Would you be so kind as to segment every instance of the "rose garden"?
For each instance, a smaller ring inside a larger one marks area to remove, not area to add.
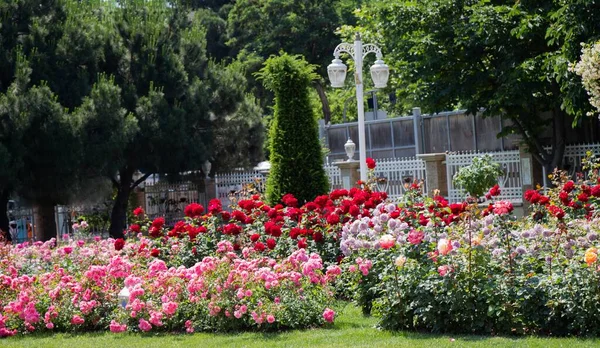
[[[600,109],[600,28],[592,14],[600,14],[600,7],[594,1],[513,2],[294,0],[144,1],[0,0],[0,299],[0,346],[453,346],[586,346],[598,343],[600,319],[600,120],[593,117]],[[95,206],[92,212],[65,209],[75,206]],[[370,64],[371,80],[363,77],[363,64]],[[351,69],[354,84],[344,86]],[[223,177],[243,179],[226,183]]]

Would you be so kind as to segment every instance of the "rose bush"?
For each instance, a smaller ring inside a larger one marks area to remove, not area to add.
[[[86,244],[80,241],[71,241],[57,246],[55,240],[43,243],[0,246],[0,254],[4,256],[0,265],[0,335],[4,337],[20,333],[44,331],[83,331],[87,330],[136,331],[176,331],[250,329],[268,330],[317,326],[333,320],[331,312],[332,290],[330,284],[340,273],[338,266],[325,267],[319,255],[300,248],[283,259],[276,260],[258,253],[250,252],[246,255],[238,255],[229,241],[219,242],[213,256],[205,257],[190,267],[169,267],[165,261],[152,255],[154,240],[142,237],[138,240],[116,241],[109,239]],[[118,305],[117,295],[124,286],[129,290],[128,304],[124,308]],[[177,249],[177,239],[172,238],[161,245]]]
[[[374,313],[380,317],[379,327],[396,330],[403,329],[439,332],[458,332],[503,334],[598,335],[600,320],[600,265],[598,261],[598,239],[600,216],[597,211],[600,188],[597,177],[590,175],[575,182],[558,172],[555,176],[555,189],[544,192],[538,190],[525,192],[525,199],[532,203],[532,214],[517,220],[512,214],[512,203],[504,201],[493,201],[482,210],[476,204],[447,206],[441,198],[412,200],[410,206],[381,204],[373,212],[370,218],[359,218],[344,225],[341,245],[346,257],[344,264],[344,278],[355,291],[356,301],[368,310],[372,302]],[[425,217],[402,222],[401,216],[412,215],[411,211]],[[491,199],[499,194],[500,188],[495,187],[485,196]],[[390,218],[391,213],[400,209],[399,217]],[[448,218],[444,211],[456,213],[456,217]],[[390,247],[390,237],[396,240]],[[427,223],[414,223],[423,219]]]

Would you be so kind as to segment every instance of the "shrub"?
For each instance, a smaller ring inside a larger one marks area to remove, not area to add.
[[[55,241],[15,247],[8,245],[0,246],[0,253],[9,256],[0,266],[0,336],[9,336],[19,333],[43,331],[67,331],[110,330],[114,332],[129,331],[182,331],[207,330],[216,331],[249,329],[268,330],[291,328],[303,328],[325,324],[331,317],[330,309],[332,294],[329,284],[341,272],[333,266],[326,270],[320,257],[301,249],[279,260],[261,256],[245,258],[233,253],[233,245],[226,241],[220,242],[214,256],[208,257],[190,267],[168,267],[164,261],[153,255],[153,241],[142,237],[139,241],[129,241],[117,248],[112,239],[86,244],[74,241],[56,247]],[[125,285],[129,290],[128,305],[120,307],[116,296]],[[172,250],[178,247],[178,239],[170,239]]]
[[[471,165],[460,168],[453,178],[455,185],[465,190],[472,198],[478,198],[482,196],[484,192],[497,183],[499,176],[503,174],[499,164],[494,162],[492,156],[488,154],[479,157],[475,157],[473,160]]]
[[[270,156],[271,168],[267,184],[267,199],[272,204],[279,203],[284,194],[292,193],[301,203],[310,201],[319,195],[327,193],[329,186],[328,179],[323,168],[323,159],[318,134],[318,127],[315,115],[310,105],[309,88],[311,81],[317,78],[314,72],[314,66],[309,65],[305,60],[298,57],[283,54],[268,59],[259,75],[267,89],[272,90],[275,96],[274,116],[270,131]]]
[[[372,303],[374,313],[380,317],[379,327],[392,330],[422,330],[434,332],[506,334],[598,335],[600,318],[600,265],[598,261],[598,249],[600,190],[596,173],[575,183],[562,173],[556,172],[553,180],[556,188],[545,193],[533,190],[526,192],[525,199],[532,203],[532,215],[518,220],[511,215],[512,205],[505,201],[496,201],[480,211],[474,205],[448,206],[459,215],[448,224],[443,223],[444,219],[436,219],[446,208],[439,208],[428,198],[415,202],[409,207],[380,204],[369,219],[363,218],[348,222],[344,227],[341,245],[347,245],[344,276],[355,293],[358,303],[368,307]],[[411,225],[397,220],[412,215],[433,217],[425,223]],[[498,194],[498,187],[488,193],[490,198]],[[400,209],[398,216],[390,219],[391,212]]]

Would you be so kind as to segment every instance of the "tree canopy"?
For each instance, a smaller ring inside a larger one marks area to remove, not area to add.
[[[380,44],[393,71],[390,84],[406,107],[419,105],[430,112],[462,107],[474,113],[485,107],[484,115],[502,115],[513,122],[507,131],[519,133],[540,162],[551,168],[561,164],[564,145],[564,129],[571,119],[576,122],[590,107],[579,77],[568,70],[569,63],[578,60],[581,43],[599,38],[600,26],[590,13],[600,13],[600,3],[585,0],[553,1],[530,1],[436,0],[391,2],[375,0],[365,4],[358,13],[358,27],[345,28],[347,35],[354,30],[360,30],[365,37]],[[549,152],[543,148],[539,137],[549,125],[551,129],[553,150]],[[540,116],[545,112],[551,113],[549,119]]]

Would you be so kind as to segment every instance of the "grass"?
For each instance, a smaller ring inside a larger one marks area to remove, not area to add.
[[[15,337],[0,340],[0,347],[67,347],[71,348],[152,347],[317,347],[482,347],[538,347],[542,348],[563,347],[600,347],[600,339],[525,337],[497,337],[457,335],[438,335],[407,332],[386,332],[375,329],[376,319],[363,317],[357,307],[348,305],[338,313],[335,324],[329,328],[293,331],[280,333],[248,333],[226,334],[199,333],[186,335],[182,334],[135,334],[131,333],[113,334],[109,332],[78,334],[45,334]]]

